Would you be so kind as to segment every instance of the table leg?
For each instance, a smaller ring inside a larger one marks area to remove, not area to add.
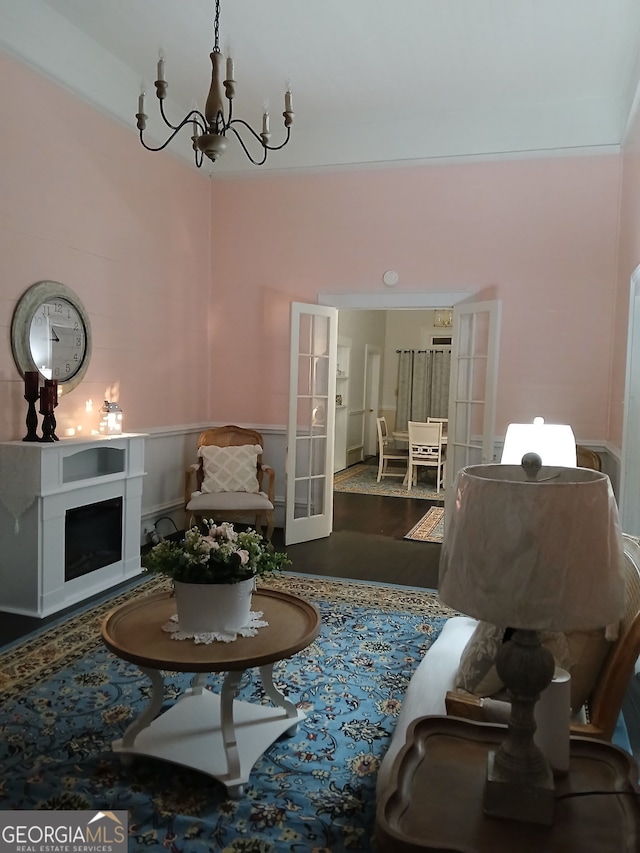
[[[287,717],[294,718],[298,718],[298,712],[296,706],[285,697],[283,693],[276,688],[273,681],[273,663],[259,668],[263,686],[265,692],[274,705],[281,707],[285,710]],[[297,722],[285,733],[288,737],[292,737],[297,731]]]
[[[244,670],[238,671],[229,671],[224,679],[220,695],[220,723],[224,749],[227,762],[228,773],[231,778],[240,778],[240,760],[233,716],[233,704]],[[228,791],[231,797],[241,797],[243,792],[242,785],[237,786],[228,786]]]
[[[162,673],[158,670],[140,667],[141,671],[151,679],[151,695],[147,706],[137,718],[129,725],[124,734],[122,740],[122,747],[127,748],[132,747],[139,732],[148,727],[153,720],[157,717],[161,709],[164,697],[164,679]]]
[[[205,687],[208,675],[208,673],[200,672],[202,673],[196,673],[192,679],[191,684],[191,693],[195,695],[200,695]]]

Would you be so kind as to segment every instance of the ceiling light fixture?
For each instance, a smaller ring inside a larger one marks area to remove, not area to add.
[[[448,328],[452,327],[452,309],[448,308],[446,309],[438,309],[434,311],[434,327],[444,327]]]
[[[214,45],[210,56],[212,64],[212,77],[204,114],[196,109],[191,110],[176,126],[166,118],[163,104],[168,86],[164,74],[164,57],[160,57],[157,67],[156,93],[162,118],[172,132],[163,144],[154,148],[144,141],[143,133],[146,128],[147,116],[144,112],[144,91],[139,95],[137,119],[137,127],[140,133],[140,142],[149,151],[161,151],[169,144],[182,128],[189,125],[191,129],[195,163],[198,168],[202,166],[204,156],[215,162],[225,150],[227,145],[226,135],[229,130],[233,132],[250,161],[256,165],[264,165],[269,151],[282,149],[289,141],[294,116],[290,86],[285,93],[284,126],[286,130],[286,139],[279,145],[270,145],[269,113],[266,107],[263,114],[262,131],[259,135],[246,121],[233,117],[232,102],[235,95],[234,64],[231,57],[226,58],[226,79],[222,81],[224,59],[219,46],[219,29],[220,1],[215,0]],[[252,135],[262,148],[262,157],[254,159],[237,128],[239,124]],[[222,87],[228,103],[227,116],[224,109]]]

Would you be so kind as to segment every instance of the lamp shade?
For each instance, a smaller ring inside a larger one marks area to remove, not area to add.
[[[561,424],[546,424],[543,418],[537,416],[531,424],[510,424],[507,429],[500,463],[516,465],[520,464],[523,455],[529,452],[535,452],[540,456],[544,465],[550,465],[576,467],[577,463],[576,443],[573,431],[569,425]]]
[[[536,480],[528,479],[521,465],[471,465],[458,472],[441,552],[439,591],[441,601],[462,613],[499,626],[535,630],[565,631],[594,629],[619,621],[624,601],[622,537],[615,498],[607,475],[587,469],[542,466]]]

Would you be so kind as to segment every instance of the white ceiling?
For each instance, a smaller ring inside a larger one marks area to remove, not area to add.
[[[280,117],[287,80],[291,81],[296,116],[289,146],[270,155],[265,167],[251,166],[235,142],[211,171],[220,176],[241,172],[424,162],[445,158],[502,157],[554,152],[618,150],[635,105],[640,75],[640,2],[636,0],[392,0],[221,0],[220,45],[233,53],[237,86],[233,112],[260,130],[263,102],[269,100],[273,144],[280,140]],[[163,142],[153,84],[159,51],[163,51],[170,98],[166,109],[175,122],[196,104],[203,109],[209,83],[215,0],[0,0],[0,45],[129,126],[134,127],[138,92],[144,86],[150,132]],[[190,140],[184,132],[182,144],[170,146],[178,154],[190,157]]]

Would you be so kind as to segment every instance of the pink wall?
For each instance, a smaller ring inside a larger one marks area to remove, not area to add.
[[[62,401],[57,411],[60,432],[84,421],[84,400],[119,399],[130,431],[212,420],[280,425],[286,423],[289,368],[289,307],[292,300],[316,302],[318,292],[383,292],[382,273],[391,267],[400,273],[399,290],[473,289],[502,299],[503,311],[497,428],[542,413],[551,420],[572,422],[579,439],[607,438],[612,329],[626,318],[620,297],[615,314],[616,267],[621,157],[611,156],[527,160],[279,177],[257,174],[246,180],[209,182],[203,173],[167,154],[149,154],[140,147],[132,128],[124,128],[13,60],[0,55],[2,114],[13,119],[0,125],[0,265],[0,441],[24,435],[22,384],[10,353],[9,328],[16,301],[31,283],[43,279],[61,280],[81,295],[92,320],[94,352],[87,378]],[[616,348],[612,380],[619,383],[619,354]]]
[[[213,380],[216,390],[215,419],[285,423],[288,392],[289,303],[293,300],[315,302],[318,292],[381,292],[384,269],[397,269],[401,280],[396,290],[415,291],[473,289],[502,299],[503,305],[497,432],[503,431],[509,421],[527,421],[541,413],[550,421],[572,423],[579,439],[607,438],[611,342],[615,291],[620,159],[614,155],[450,165],[217,182],[213,184]],[[234,382],[228,381],[228,358],[240,348],[242,353],[234,364]]]
[[[208,304],[211,273],[209,208],[210,190],[207,178],[172,156],[145,153],[137,141],[134,129],[126,129],[13,60],[0,54],[0,108],[5,119],[0,125],[0,268],[0,440],[14,440],[25,435],[26,405],[22,397],[23,385],[10,351],[10,324],[17,300],[33,282],[48,279],[64,282],[80,296],[89,313],[93,336],[93,358],[84,382],[62,399],[56,411],[59,435],[81,423],[87,431],[98,419],[85,416],[85,401],[90,398],[99,408],[105,396],[119,401],[125,413],[125,429],[142,432],[147,427],[206,420],[208,413]]]
[[[623,154],[623,177],[620,210],[620,239],[616,307],[612,328],[613,344],[610,409],[611,413],[610,438],[616,445],[621,446],[622,438],[625,380],[626,366],[630,278],[635,268],[640,262],[640,114],[636,114],[636,118],[631,132],[626,142]]]

